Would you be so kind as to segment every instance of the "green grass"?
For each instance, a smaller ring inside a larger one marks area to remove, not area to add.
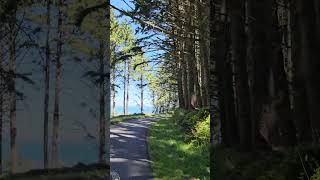
[[[161,119],[155,122],[150,128],[148,140],[150,155],[153,162],[152,166],[154,175],[158,179],[168,179],[172,180],[177,179],[195,179],[204,180],[209,179],[210,175],[209,168],[209,151],[208,147],[204,146],[198,146],[188,140],[187,135],[181,130],[179,126],[175,124],[171,117],[161,117]]]
[[[145,114],[133,114],[129,115],[122,115],[116,116],[111,118],[111,124],[113,125],[118,123],[123,122],[130,120],[137,119],[141,119],[152,116],[153,115]]]

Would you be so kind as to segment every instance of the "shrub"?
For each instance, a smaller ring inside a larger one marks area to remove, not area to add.
[[[201,145],[205,144],[205,145],[209,144],[210,140],[210,115],[208,115],[204,121],[201,121],[197,123],[194,130],[193,131],[193,136],[195,139],[197,143],[197,144]]]

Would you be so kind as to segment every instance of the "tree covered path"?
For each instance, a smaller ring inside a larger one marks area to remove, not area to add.
[[[147,118],[143,119],[126,121],[110,127],[110,137],[111,147],[110,152],[111,170],[118,173],[120,176],[121,180],[126,179],[134,180],[135,179],[152,179],[151,161],[149,159],[147,141],[146,142],[148,127],[155,119],[151,118]]]

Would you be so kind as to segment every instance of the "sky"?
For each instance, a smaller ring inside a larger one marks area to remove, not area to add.
[[[129,87],[129,113],[139,113],[140,111],[140,105],[137,103],[140,103],[140,99],[139,95],[141,90],[137,87],[135,82],[131,82],[131,84]],[[144,108],[146,113],[151,113],[153,108],[152,102],[152,98],[150,90],[147,85],[147,87],[145,87],[145,93],[144,100],[145,98],[144,104]],[[120,87],[116,96],[116,111],[121,114],[123,111],[123,90],[122,86]],[[123,0],[111,0],[111,4],[115,6],[120,9],[126,10],[130,10],[131,9],[127,4],[128,4],[132,7],[134,6],[129,2],[131,1],[125,0],[128,3],[126,4]],[[132,23],[131,25],[134,31],[138,28],[138,24]],[[150,52],[145,54],[146,57],[151,56]],[[123,17],[119,20],[121,21],[123,20],[128,17]],[[142,35],[137,34],[137,37],[142,37]],[[116,11],[115,12],[117,16],[120,13]]]

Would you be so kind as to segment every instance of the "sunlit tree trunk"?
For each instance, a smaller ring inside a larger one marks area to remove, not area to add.
[[[129,93],[130,79],[130,64],[128,61],[127,72],[127,76],[126,81],[127,79],[126,94],[126,110],[125,114],[128,115],[128,113],[129,109],[128,111],[129,105]]]
[[[116,116],[115,115],[116,105],[116,87],[115,82],[116,84],[116,77],[115,70],[116,69],[112,70],[111,79],[112,77],[111,86],[111,90],[112,106],[112,117]]]
[[[143,75],[141,72],[140,83],[141,91],[141,93],[140,97],[141,95],[140,100],[141,100],[140,107],[141,115],[143,113],[144,109],[144,87],[143,82],[144,80]]]
[[[127,71],[127,61],[124,62],[124,67],[123,82],[123,114],[125,115],[127,111],[126,108],[126,103],[127,105],[126,101],[127,87],[127,79],[126,81],[127,77],[127,73],[126,75]]]

